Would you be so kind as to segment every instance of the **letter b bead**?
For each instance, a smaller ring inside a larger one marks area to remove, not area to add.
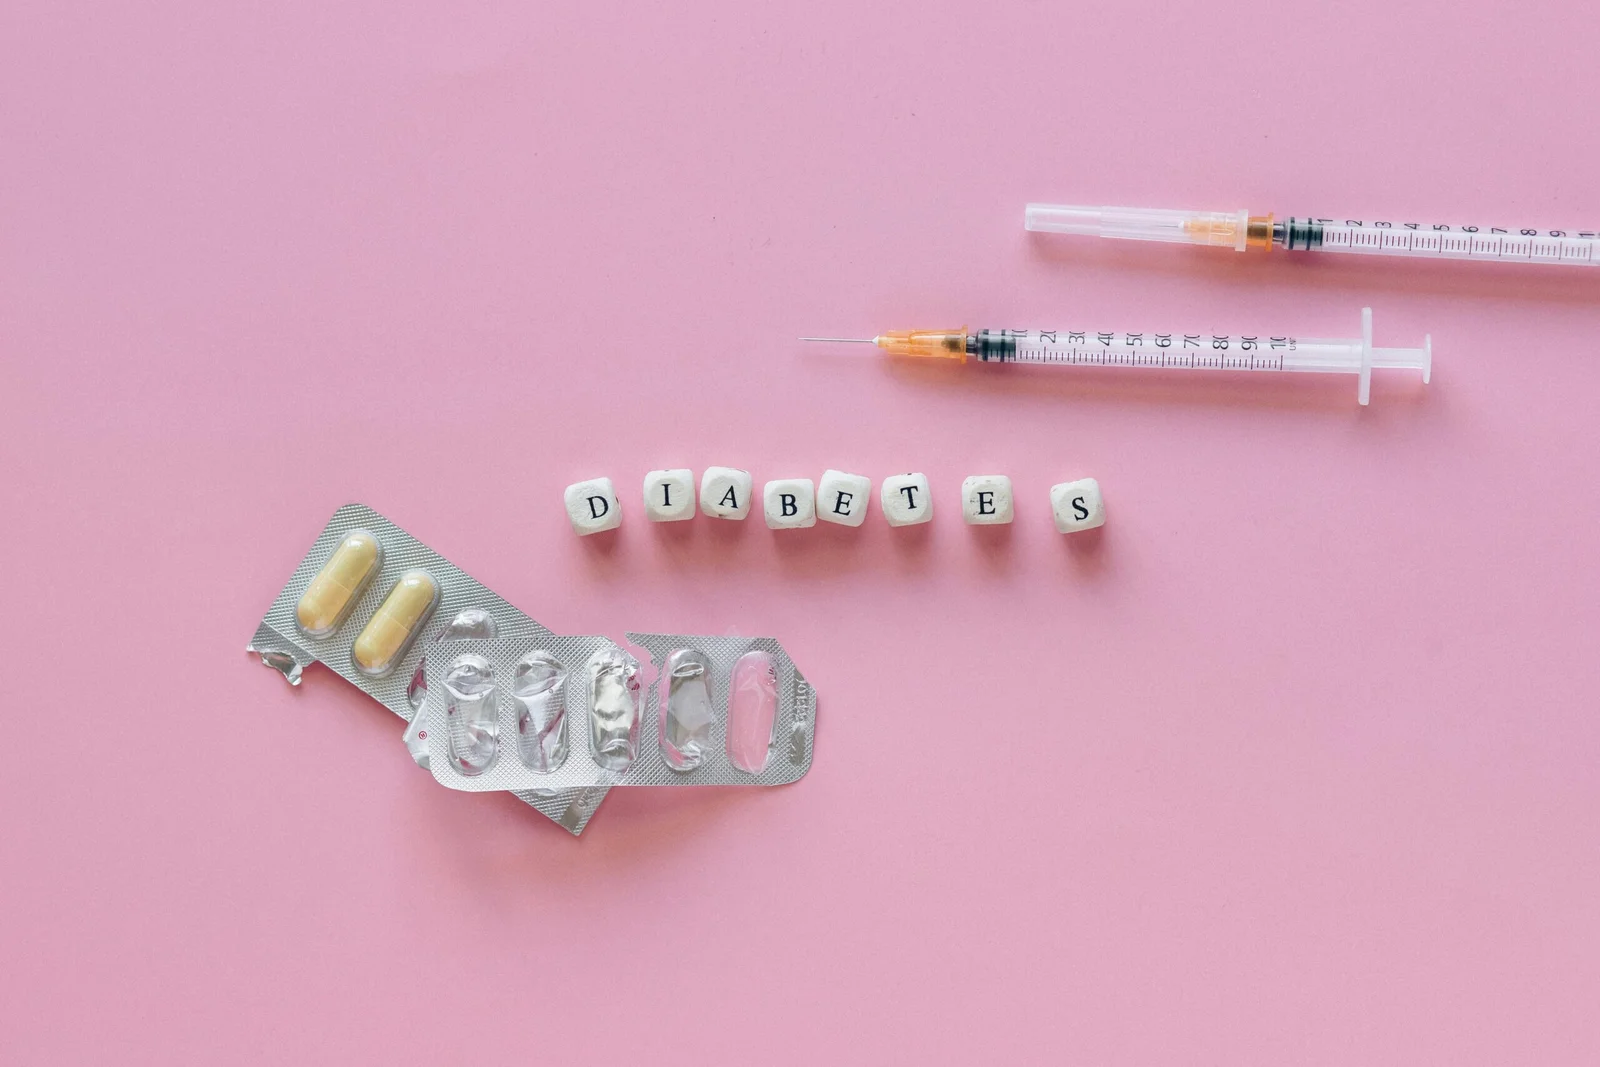
[[[807,528],[815,525],[816,520],[814,483],[809,479],[780,479],[767,482],[764,487],[763,496],[765,518],[769,529]]]

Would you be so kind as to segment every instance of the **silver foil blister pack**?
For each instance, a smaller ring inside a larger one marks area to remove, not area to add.
[[[426,700],[418,719],[427,742],[427,763],[438,782],[463,791],[542,790],[619,785],[785,785],[801,778],[811,766],[815,695],[779,643],[771,639],[628,633],[627,639],[650,655],[656,679],[645,686],[643,668],[629,651],[603,636],[552,637],[513,627],[486,638],[450,642],[429,654],[425,668]]]
[[[811,767],[816,695],[778,642],[765,638],[627,634],[651,659],[644,664],[610,638],[558,636],[371,508],[353,503],[337,510],[260,622],[248,648],[295,685],[308,665],[320,662],[406,720],[405,741],[416,761],[453,789],[508,791],[577,835],[612,785],[788,784]]]

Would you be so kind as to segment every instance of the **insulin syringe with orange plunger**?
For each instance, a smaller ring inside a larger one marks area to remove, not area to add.
[[[1358,398],[1363,406],[1369,402],[1371,373],[1375,369],[1419,370],[1425,383],[1431,374],[1431,336],[1418,348],[1382,348],[1373,346],[1371,308],[1363,308],[1361,337],[1349,339],[1304,339],[1286,336],[1197,333],[1052,330],[965,329],[892,331],[870,338],[805,337],[803,341],[873,344],[891,355],[949,359],[962,362],[1042,364],[1060,366],[1123,367],[1165,370],[1264,373],[1327,373],[1359,375]]]
[[[1253,215],[1247,211],[1215,212],[1041,204],[1025,205],[1025,228],[1031,231],[1228,247],[1238,251],[1279,249],[1464,260],[1600,266],[1600,232],[1595,229],[1562,229],[1309,217],[1276,218],[1273,214]]]

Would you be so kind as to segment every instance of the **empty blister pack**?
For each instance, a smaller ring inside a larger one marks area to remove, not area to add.
[[[336,511],[267,611],[247,648],[297,686],[304,668],[319,661],[410,723],[426,694],[420,685],[424,655],[433,649],[445,650],[457,643],[447,635],[463,614],[479,613],[500,628],[515,623],[530,635],[555,635],[382,515],[365,505],[349,504]],[[518,797],[574,834],[581,832],[606,792],[602,785],[585,788],[516,792]]]
[[[466,791],[563,789],[620,785],[787,785],[801,778],[810,767],[815,716],[815,693],[779,643],[771,638],[710,637],[629,633],[626,638],[652,655],[656,680],[644,686],[641,666],[628,651],[602,636],[552,637],[513,625],[484,638],[452,642],[426,662],[426,699],[419,720],[427,737],[427,765],[441,784]]]

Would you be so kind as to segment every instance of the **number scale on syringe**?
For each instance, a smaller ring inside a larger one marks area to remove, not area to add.
[[[1292,217],[1279,225],[1283,231],[1277,242],[1287,249],[1481,260],[1541,262],[1600,266],[1600,235],[1592,231],[1537,230],[1529,228],[1511,229],[1499,227],[1459,226],[1360,220],[1306,219]]]
[[[1297,338],[1201,334],[1157,334],[1059,331],[998,331],[1006,343],[982,345],[982,332],[976,358],[984,361],[1089,366],[1265,371],[1284,371],[1287,363],[1305,360],[1308,370],[1332,352],[1302,351],[1302,344]],[[1319,348],[1336,342],[1306,342]],[[1347,350],[1344,344],[1337,344],[1341,356]]]

